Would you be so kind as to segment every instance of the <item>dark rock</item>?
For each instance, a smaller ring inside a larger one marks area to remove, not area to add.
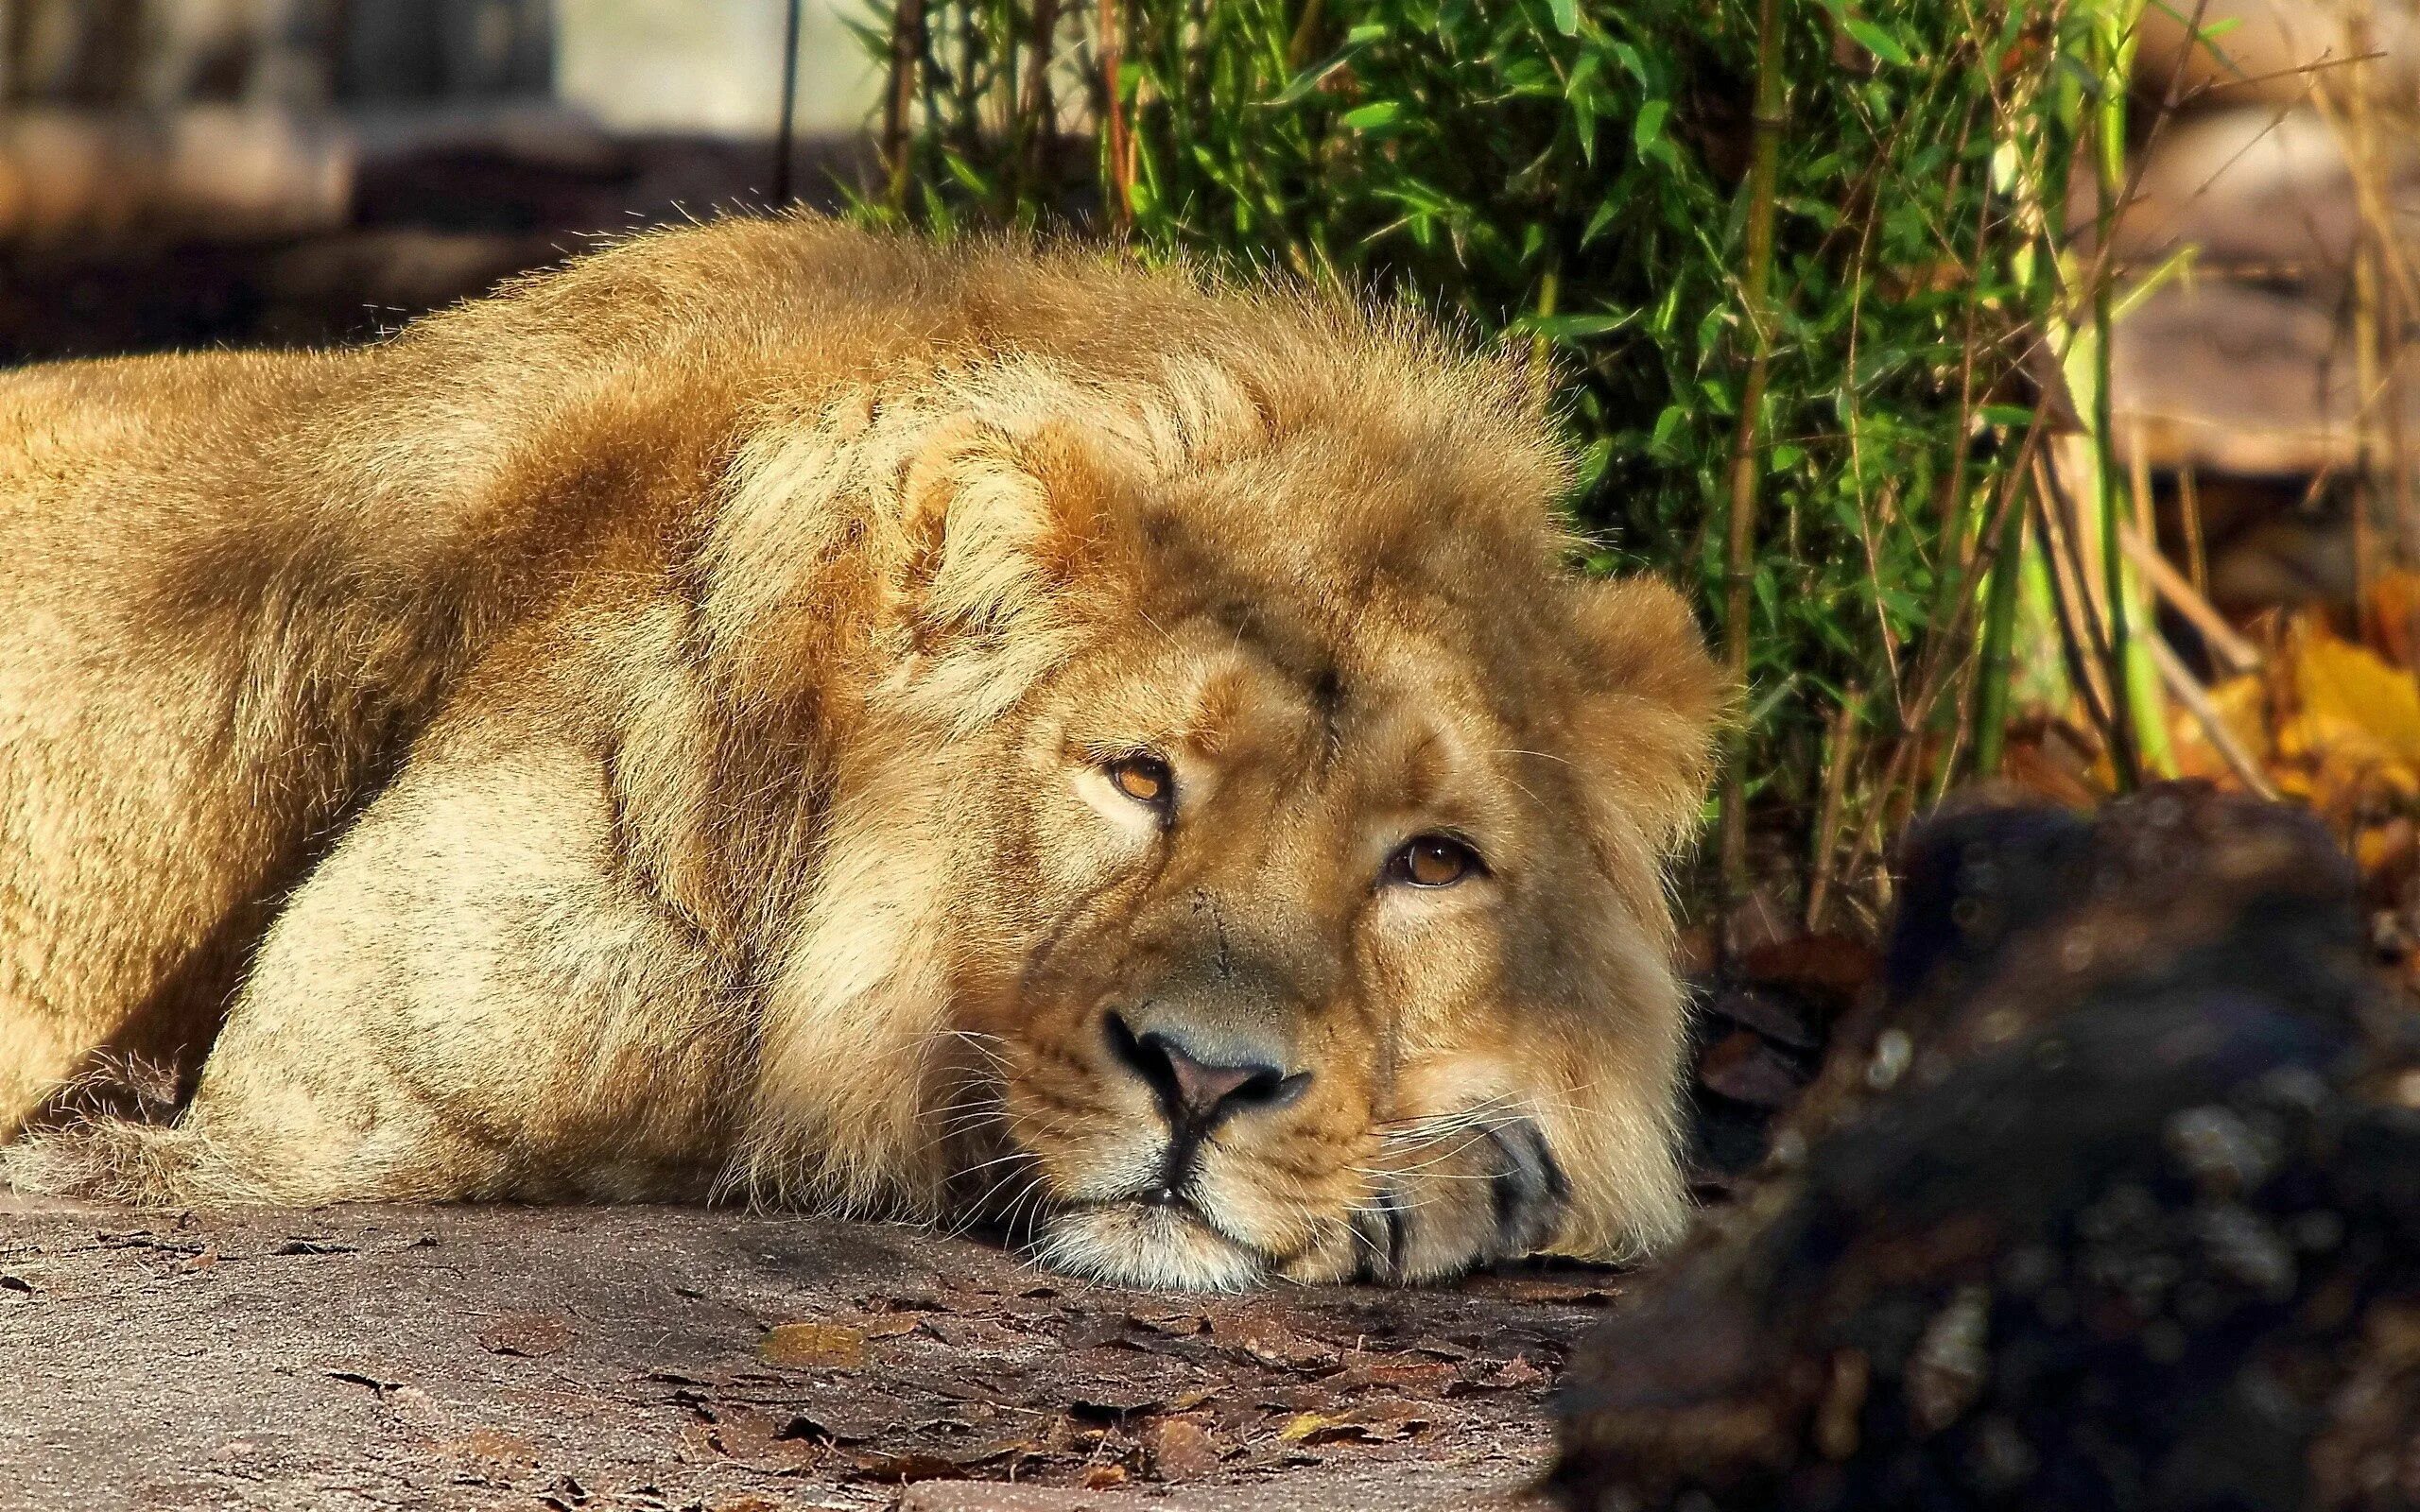
[[[1807,1155],[1638,1292],[1577,1354],[1566,1381],[1558,1495],[1572,1508],[2395,1507],[2420,1504],[2420,1070],[2410,1011],[2373,977],[2350,866],[2307,815],[2192,788],[2169,786],[2112,807],[2096,825],[2036,810],[1979,809],[1935,820],[1910,837],[1881,1000],[1838,1036],[1820,1086],[1789,1118]]]

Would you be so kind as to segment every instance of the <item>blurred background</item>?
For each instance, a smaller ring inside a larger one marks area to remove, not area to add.
[[[579,249],[585,238],[690,215],[764,206],[774,189],[788,0],[0,0],[0,361],[216,345],[309,344],[365,335]],[[878,80],[832,0],[804,0],[799,15],[792,182],[800,198],[832,205],[836,174],[849,174]]]

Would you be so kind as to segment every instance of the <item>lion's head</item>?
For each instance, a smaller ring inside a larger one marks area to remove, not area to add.
[[[1232,1288],[1272,1277],[1433,1279],[1522,1252],[1625,1257],[1674,1235],[1684,1219],[1673,1112],[1684,1019],[1660,868],[1696,816],[1721,687],[1682,601],[1660,583],[1582,578],[1551,511],[1564,464],[1523,373],[1459,352],[1412,323],[1282,301],[1254,304],[1167,295],[1189,318],[1080,361],[993,354],[906,393],[874,387],[779,426],[740,467],[721,559],[741,560],[753,515],[791,509],[802,488],[856,501],[831,525],[818,594],[861,606],[864,630],[838,652],[868,668],[834,786],[823,873],[766,1031],[758,1175],[817,1163],[823,1184],[915,1164],[961,1210],[1028,1220],[1051,1263],[1120,1282]],[[928,1050],[914,1082],[873,1072],[877,1038],[912,1031]]]

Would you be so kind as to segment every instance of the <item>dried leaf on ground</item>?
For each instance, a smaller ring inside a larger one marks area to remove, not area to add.
[[[855,1459],[855,1468],[860,1478],[881,1484],[901,1485],[928,1480],[967,1478],[967,1469],[951,1458],[925,1452],[908,1452],[897,1454],[863,1454]]]
[[[535,1462],[535,1446],[527,1437],[502,1430],[483,1427],[474,1430],[463,1438],[447,1441],[440,1446],[441,1452],[456,1458],[507,1464],[524,1464]]]
[[[1374,1387],[1430,1397],[1442,1396],[1455,1384],[1461,1372],[1450,1363],[1411,1356],[1391,1356],[1349,1363],[1344,1369],[1322,1383],[1326,1389],[1340,1396]]]
[[[2395,763],[2420,768],[2420,682],[2366,647],[2336,638],[2312,621],[2294,638],[2292,668],[2300,715],[2281,731],[2280,752],[2294,755],[2298,748],[2337,754],[2347,759]]]
[[[1338,1355],[1336,1348],[1300,1333],[1268,1316],[1255,1313],[1214,1318],[1210,1332],[1214,1340],[1221,1346],[1269,1366],[1294,1369],[1314,1367],[1334,1363]]]
[[[1279,1430],[1279,1440],[1307,1447],[1348,1440],[1380,1443],[1396,1441],[1426,1430],[1435,1418],[1433,1408],[1400,1399],[1388,1399],[1360,1404],[1340,1413],[1303,1412],[1297,1415]]]
[[[760,1344],[759,1354],[769,1364],[790,1368],[857,1368],[865,1363],[866,1334],[858,1329],[842,1325],[815,1322],[798,1322],[780,1325],[769,1331]]]
[[[2362,877],[2362,894],[2381,960],[2402,961],[2407,973],[2420,972],[2420,682],[2406,662],[2411,644],[2383,632],[2385,627],[2411,628],[2411,613],[2420,603],[2420,576],[2402,573],[2380,584],[2368,616],[2385,652],[2338,637],[2316,616],[2290,621],[2275,638],[2276,653],[2261,671],[2230,679],[2208,689],[2208,699],[2226,733],[2279,793],[2310,808],[2353,857]],[[2244,785],[2234,762],[2196,719],[2180,711],[2171,721],[2171,747],[2182,774],[2235,788]]]
[[[572,1341],[575,1333],[569,1322],[558,1314],[544,1313],[512,1313],[498,1317],[478,1334],[478,1342],[489,1351],[503,1355],[543,1359],[562,1352]]]
[[[723,1455],[747,1465],[778,1472],[812,1468],[821,1457],[815,1424],[799,1415],[769,1412],[744,1404],[723,1404],[713,1409],[709,1443]]]
[[[1526,1390],[1544,1385],[1551,1380],[1551,1373],[1541,1368],[1521,1355],[1516,1355],[1481,1378],[1474,1384],[1494,1389],[1513,1389]]]
[[[797,1416],[807,1428],[838,1443],[853,1444],[872,1442],[908,1430],[924,1415],[915,1413],[907,1402],[893,1395],[858,1388],[805,1403]]]
[[[1197,1477],[1218,1469],[1221,1457],[1219,1447],[1210,1432],[1201,1423],[1187,1417],[1173,1416],[1151,1418],[1142,1426],[1138,1435],[1150,1460],[1151,1473],[1163,1482]]]

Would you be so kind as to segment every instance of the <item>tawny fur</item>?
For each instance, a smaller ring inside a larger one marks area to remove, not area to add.
[[[1047,1255],[1098,1275],[1200,1286],[1288,1276],[1450,1275],[1508,1243],[1487,1199],[1512,1123],[1538,1127],[1570,1188],[1527,1246],[1590,1257],[1638,1253],[1680,1225],[1673,1107],[1682,1022],[1660,868],[1695,817],[1720,689],[1683,606],[1658,584],[1580,581],[1550,508],[1565,467],[1529,375],[1402,318],[1309,295],[1246,291],[1089,254],[932,248],[802,220],[739,221],[639,238],[357,351],[69,364],[0,378],[0,1131],[11,1180],[159,1201],[695,1197],[723,1192],[864,1211],[1038,1211]],[[1228,1125],[1203,1149],[1192,1216],[1123,1205],[1164,1141],[1150,1094],[1102,1047],[1103,1006],[1166,1000],[1252,1025],[1314,1074],[1299,1106]],[[75,1114],[65,1090],[114,1056],[164,1060],[198,1081],[172,1126]],[[1393,848],[1440,828],[1473,840],[1486,872],[1434,892],[1385,881]],[[1102,764],[1139,749],[1166,756],[1179,795],[1167,822],[1148,822],[1102,782]],[[1393,1247],[1374,1264],[1371,1214],[1385,1209]]]

